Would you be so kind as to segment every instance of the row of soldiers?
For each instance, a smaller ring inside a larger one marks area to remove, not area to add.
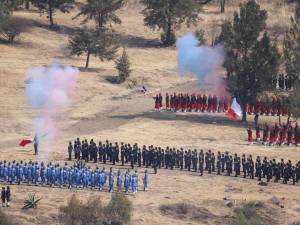
[[[230,102],[227,98],[223,97],[219,97],[215,95],[209,94],[208,96],[205,94],[176,94],[170,95],[166,92],[165,101],[165,109],[168,110],[178,112],[176,111],[187,112],[224,112],[228,111]],[[250,115],[255,114],[259,115],[276,116],[280,115],[284,116],[288,115],[288,108],[284,104],[285,99],[273,97],[274,98],[267,98],[259,100],[254,104],[247,104],[247,113]],[[161,94],[157,94],[155,98],[155,109],[158,110],[164,108],[163,103],[163,98]]]
[[[91,167],[79,166],[80,165],[68,166],[67,162],[62,168],[59,164],[52,164],[51,162],[46,165],[42,162],[40,163],[31,161],[27,163],[22,161],[18,162],[14,161],[12,162],[8,162],[4,161],[0,161],[0,182],[20,185],[26,183],[30,185],[42,186],[59,187],[67,187],[70,189],[75,188],[79,189],[80,188],[87,189],[85,188],[105,190],[108,181],[108,191],[113,193],[115,184],[115,174],[113,168],[111,167],[109,172],[106,172],[105,167],[101,170],[97,167],[93,170]],[[139,180],[137,170],[132,175],[129,169],[126,172],[124,176],[122,171],[120,168],[117,173],[117,178],[116,182],[117,190],[121,193],[123,184],[127,194],[131,188],[132,193],[137,193]],[[146,191],[149,183],[149,177],[146,169],[143,178],[143,190]]]
[[[288,107],[283,105],[286,100],[284,98],[280,99],[280,98],[273,97],[271,100],[271,98],[267,98],[259,100],[254,104],[248,104],[247,107],[247,113],[250,115],[255,114],[259,115],[274,116],[280,116],[278,115],[284,116],[288,115]]]
[[[170,95],[166,92],[165,101],[165,108],[171,111],[194,112],[226,112],[229,106],[228,103],[228,99],[219,97],[209,94],[208,96],[205,94],[183,94],[181,93],[177,94],[175,93]],[[155,109],[159,110],[163,108],[163,99],[161,94],[157,94],[155,98]]]
[[[248,177],[252,178],[256,177],[260,180],[266,177],[269,182],[274,176],[277,183],[281,178],[283,183],[287,183],[291,179],[294,185],[300,178],[300,161],[294,167],[290,161],[286,162],[282,160],[279,165],[275,160],[269,160],[266,158],[257,157],[256,162],[253,160],[251,155],[239,157],[237,154],[231,155],[228,152],[224,153],[219,152],[216,154],[210,150],[206,151],[188,150],[166,147],[166,149],[159,147],[149,146],[148,148],[144,145],[141,149],[137,144],[131,145],[117,142],[113,144],[107,140],[103,143],[99,142],[98,148],[92,139],[88,145],[86,140],[81,143],[78,137],[73,144],[70,141],[68,149],[70,161],[74,152],[76,160],[83,159],[87,161],[92,160],[95,162],[108,163],[114,164],[118,163],[122,165],[129,163],[133,169],[135,166],[142,167],[153,167],[155,175],[160,168],[172,169],[170,170],[177,169],[198,172],[199,170],[201,177],[206,170],[209,174],[214,172],[219,175],[224,174],[230,176],[234,173],[236,177],[241,175],[241,170],[244,174],[244,177]],[[281,172],[279,177],[277,171],[277,167],[279,167]],[[82,152],[79,150],[88,151],[90,154]],[[99,151],[92,152],[97,149]]]
[[[291,146],[293,145],[300,146],[300,128],[296,122],[295,128],[290,124],[287,125],[284,123],[278,125],[276,122],[275,125],[271,127],[266,123],[262,128],[262,126],[258,124],[255,129],[255,135],[256,135],[255,139],[257,142],[261,142],[262,144],[272,146],[277,145],[282,146],[284,145]],[[253,137],[253,133],[251,127],[247,129],[248,137],[248,141],[251,145],[254,141]],[[262,140],[261,137],[261,131],[262,133]]]

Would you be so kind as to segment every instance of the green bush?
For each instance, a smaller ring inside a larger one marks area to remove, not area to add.
[[[109,224],[116,224],[120,225],[123,224],[127,224],[130,220],[131,218],[132,204],[124,194],[116,193],[114,195],[113,193],[111,200],[104,210],[105,211],[105,215]]]
[[[100,198],[92,198],[85,204],[78,200],[76,196],[73,195],[66,206],[62,206],[59,210],[59,219],[62,224],[71,225],[121,225],[126,224],[130,221],[132,208],[131,202],[127,199],[125,195],[119,194],[113,194],[111,200],[108,205],[104,208]]]
[[[245,204],[243,207],[235,209],[234,215],[235,214],[234,218],[232,222],[232,225],[262,225],[263,223],[263,221],[261,217],[257,213],[257,209],[262,207],[264,205],[260,202],[253,202],[255,201]]]
[[[103,211],[102,202],[99,197],[94,199],[90,199],[86,204],[84,204],[73,194],[67,205],[65,206],[60,207],[59,212],[59,220],[64,224],[71,225],[88,224],[95,225],[102,224],[103,220]]]

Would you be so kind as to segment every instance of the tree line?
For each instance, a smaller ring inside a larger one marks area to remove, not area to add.
[[[239,11],[234,12],[233,19],[223,21],[220,34],[212,41],[212,45],[220,44],[224,47],[226,56],[224,66],[227,72],[226,81],[230,93],[238,98],[243,109],[243,120],[246,120],[246,105],[254,103],[261,94],[268,92],[273,92],[278,95],[288,95],[288,100],[284,102],[290,109],[290,116],[300,117],[300,95],[299,91],[300,68],[300,0],[289,0],[288,3],[295,4],[295,13],[291,20],[290,28],[284,35],[283,50],[279,52],[277,40],[271,37],[266,28],[268,14],[266,10],[261,9],[260,5],[255,0],[249,0],[240,5]],[[92,55],[102,60],[114,60],[120,45],[115,33],[111,28],[113,24],[118,24],[122,22],[116,12],[125,5],[125,0],[87,0],[83,3],[72,0],[0,0],[0,34],[5,33],[11,43],[18,34],[8,22],[14,10],[22,5],[28,8],[32,5],[39,9],[41,15],[46,14],[51,28],[55,28],[54,16],[57,9],[67,14],[75,5],[79,8],[79,12],[72,20],[80,19],[83,27],[77,28],[69,36],[69,48],[72,55],[80,56],[85,55],[86,59],[85,69],[89,67],[90,57]],[[202,6],[214,0],[166,0],[162,1],[152,0],[139,0],[143,6],[144,24],[152,29],[161,31],[161,41],[164,46],[172,46],[176,41],[176,30],[183,25],[188,26],[198,24]],[[284,66],[286,73],[293,78],[293,89],[287,93],[275,93],[272,82],[279,71],[279,66]],[[119,81],[124,82],[131,72],[129,59],[125,47],[122,56],[116,62],[116,67],[119,72]],[[195,34],[203,44],[205,44],[204,31],[200,29]],[[94,21],[94,28],[89,28],[84,25],[90,20]],[[220,0],[221,12],[225,10],[225,0]]]

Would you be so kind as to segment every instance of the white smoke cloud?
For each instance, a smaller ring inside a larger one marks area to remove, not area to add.
[[[75,93],[77,81],[79,74],[79,69],[70,66],[66,66],[58,64],[54,64],[49,66],[35,68],[28,71],[26,75],[27,79],[26,92],[25,91],[28,104],[39,112],[39,117],[34,120],[33,125],[33,129],[39,138],[40,144],[47,143],[47,146],[54,139],[57,133],[56,125],[56,119],[62,110],[70,105],[72,97]]]
[[[216,92],[220,92],[220,86],[225,92],[224,83],[221,74],[224,69],[223,66],[225,54],[222,46],[218,45],[213,47],[205,46],[199,46],[199,41],[196,36],[192,33],[188,33],[177,41],[176,45],[178,53],[178,69],[181,74],[191,74],[196,76],[199,81],[200,87],[206,89],[208,85],[211,87],[211,91],[217,94],[222,94]]]

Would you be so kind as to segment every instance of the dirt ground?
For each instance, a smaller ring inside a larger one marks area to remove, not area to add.
[[[211,149],[215,151],[228,151],[232,153],[259,155],[279,159],[290,159],[294,162],[300,160],[300,148],[292,147],[264,147],[259,145],[249,146],[246,141],[246,124],[228,121],[223,114],[216,115],[212,114],[155,112],[153,97],[158,92],[184,92],[201,91],[195,77],[177,75],[176,69],[176,48],[160,48],[159,43],[159,32],[151,30],[143,25],[143,18],[140,13],[140,7],[132,3],[119,12],[123,24],[113,27],[120,35],[122,43],[126,44],[132,65],[133,73],[131,79],[137,82],[137,86],[131,90],[127,84],[118,85],[107,82],[107,78],[117,75],[113,62],[101,62],[95,58],[91,58],[90,69],[85,72],[82,68],[85,64],[85,58],[70,57],[66,48],[68,40],[67,32],[75,26],[79,26],[80,20],[71,20],[75,13],[67,14],[56,13],[55,21],[64,28],[57,32],[48,29],[46,19],[34,11],[28,12],[19,11],[14,14],[26,29],[15,45],[0,44],[0,160],[24,160],[63,161],[67,156],[67,142],[77,137],[89,139],[119,141],[166,147],[166,146],[203,149]],[[269,216],[276,220],[277,224],[288,225],[300,220],[300,207],[299,184],[295,186],[271,183],[266,187],[259,186],[257,181],[239,178],[210,175],[199,176],[191,172],[172,171],[163,169],[156,175],[150,174],[150,191],[140,192],[135,196],[128,195],[134,207],[132,224],[227,224],[225,219],[233,214],[232,208],[227,207],[225,197],[236,205],[253,200],[261,201],[275,208]],[[81,69],[76,96],[71,107],[58,120],[59,134],[56,142],[51,148],[43,149],[38,158],[33,155],[32,146],[21,148],[17,145],[21,139],[33,137],[32,122],[38,113],[30,108],[26,103],[25,94],[25,74],[28,69],[37,66],[46,65],[53,62],[70,64]],[[70,196],[75,192],[82,201],[99,194],[105,203],[109,200],[111,194],[88,191],[81,191],[21,186],[12,186],[12,202],[11,207],[3,210],[24,224],[58,224],[58,207],[65,204]],[[165,215],[159,210],[160,204],[169,204],[185,202],[206,209],[202,220],[189,220]],[[218,25],[223,19],[230,18],[237,5],[229,7],[225,15],[218,15],[218,5],[205,6],[198,26],[206,30],[209,41],[218,30]],[[270,12],[268,27],[275,35],[285,29],[292,11],[288,8],[280,8],[275,4],[265,1],[261,1]],[[37,210],[21,210],[26,193],[37,193],[42,199]],[[282,202],[284,208],[275,207],[271,200],[274,196]],[[181,35],[196,29],[182,27],[178,34]],[[150,92],[145,95],[138,91],[144,84]],[[267,122],[274,123],[279,118],[261,118]],[[248,123],[253,123],[253,117],[249,117]],[[93,26],[92,21],[88,26]]]

